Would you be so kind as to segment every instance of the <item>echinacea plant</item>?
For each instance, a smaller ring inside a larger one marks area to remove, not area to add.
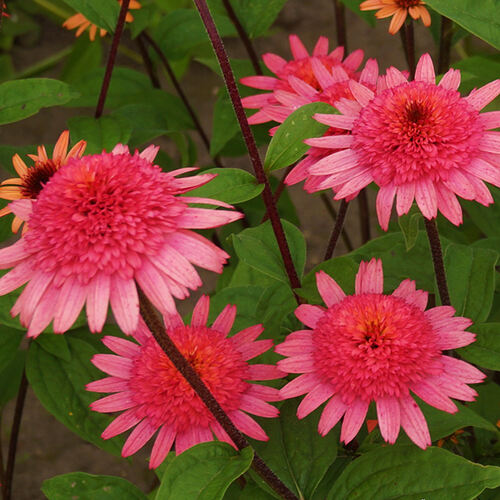
[[[47,499],[78,498],[209,500],[437,499],[490,500],[500,495],[500,294],[498,290],[500,171],[500,79],[494,79],[497,56],[469,42],[474,36],[499,49],[492,2],[426,0],[333,1],[337,43],[318,32],[282,33],[260,41],[261,59],[253,46],[253,38],[267,36],[281,9],[297,9],[297,0],[195,1],[68,0],[12,1],[0,2],[1,77],[0,122],[9,138],[11,122],[16,145],[0,144],[0,164],[6,171],[0,183],[0,306],[0,420],[5,406],[14,405],[7,455],[0,462],[2,500],[39,498],[39,486]],[[34,397],[60,422],[41,421],[36,436],[51,439],[62,424],[80,438],[143,469],[141,483],[111,474],[90,448],[77,455],[83,471],[67,472],[72,465],[56,460],[37,477],[39,457],[18,436],[33,429],[21,427],[25,399]],[[34,12],[85,37],[60,29],[60,51],[16,74],[17,37],[35,27]],[[381,28],[373,41],[365,25],[354,40],[346,22],[344,3],[368,22],[391,17],[389,34],[400,32],[406,67],[374,41],[386,39],[396,51],[395,41]],[[210,135],[197,90],[221,87],[216,100]],[[221,36],[238,36],[251,62],[229,59]],[[314,27],[325,21],[325,6],[314,0],[306,9]],[[38,111],[57,105],[62,109],[53,121]],[[422,36],[431,30],[439,48],[435,61],[429,40]],[[253,172],[243,167],[232,158],[247,155]],[[23,489],[15,472],[31,475]],[[61,66],[59,80],[43,73]],[[26,460],[16,465],[18,443]]]

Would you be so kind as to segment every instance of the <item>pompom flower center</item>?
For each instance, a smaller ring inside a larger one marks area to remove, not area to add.
[[[174,191],[170,177],[162,173],[160,169],[138,155],[101,153],[102,154],[70,159],[67,164],[54,173],[38,197],[29,220],[30,231],[25,236],[27,245],[33,252],[31,263],[35,269],[57,273],[60,277],[75,275],[85,285],[97,272],[118,273],[123,279],[130,279],[142,264],[142,256],[155,254],[163,243],[165,234],[176,229],[176,219],[188,206],[173,195]]]
[[[149,417],[153,426],[167,425],[172,427],[178,432],[186,431],[195,426],[207,427],[216,420],[184,378],[173,365],[155,341],[151,338],[141,349],[140,355],[134,359],[129,385],[133,400],[138,406],[139,417]],[[176,345],[193,367],[212,393],[223,409],[227,412],[239,409],[242,394],[247,391],[248,366],[230,339],[226,338],[223,333],[204,326],[184,326],[168,333]]]
[[[313,334],[314,358],[320,375],[325,382],[329,382],[342,397],[345,404],[349,404],[357,397],[367,401],[385,396],[399,397],[409,395],[409,385],[441,371],[439,363],[441,352],[437,345],[437,335],[421,310],[397,297],[378,294],[362,294],[347,297],[339,303],[329,308],[318,322]]]
[[[450,170],[465,167],[476,156],[484,129],[479,120],[479,113],[462,98],[458,92],[421,81],[415,81],[384,90],[361,110],[359,117],[354,124],[352,132],[354,139],[353,149],[359,157],[359,164],[370,166],[375,182],[381,187],[393,182],[396,186],[411,182],[417,182],[421,179],[428,179],[434,182],[447,180]]]

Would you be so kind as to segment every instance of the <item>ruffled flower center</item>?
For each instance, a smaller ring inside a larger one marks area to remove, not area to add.
[[[179,433],[194,427],[208,427],[215,419],[184,378],[173,365],[155,341],[151,339],[141,349],[140,355],[133,360],[133,367],[129,383],[130,390],[140,416],[148,417],[154,426],[166,425],[171,426]],[[207,327],[184,326],[168,333],[176,345],[193,367],[226,412],[237,410],[240,406],[241,396],[247,391],[248,366],[230,339],[226,338],[222,333]]]
[[[380,187],[392,183],[399,185],[426,179],[436,182],[447,180],[450,171],[468,165],[477,152],[484,129],[479,120],[479,113],[462,98],[458,92],[421,81],[415,81],[387,89],[375,97],[361,112],[353,127],[354,143],[352,147],[359,156],[359,164],[370,166],[375,181]]]
[[[138,155],[104,153],[80,158],[72,158],[53,175],[39,195],[29,220],[30,231],[25,235],[27,246],[33,253],[31,261],[35,269],[56,273],[56,282],[70,275],[77,276],[82,283],[88,283],[97,272],[118,273],[125,279],[130,279],[142,264],[142,255],[155,255],[163,244],[165,234],[176,229],[176,219],[188,206],[176,196],[171,177]]]
[[[324,382],[332,384],[336,393],[340,394],[347,405],[358,397],[368,401],[383,396],[391,396],[400,397],[408,395],[410,385],[433,374],[440,373],[439,360],[442,352],[437,346],[437,335],[421,310],[399,298],[380,294],[362,294],[347,297],[342,301],[327,310],[316,326],[313,335],[314,351],[313,355],[320,375]]]

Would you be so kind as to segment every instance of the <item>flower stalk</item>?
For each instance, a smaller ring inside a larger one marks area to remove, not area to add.
[[[438,73],[441,74],[445,73],[450,67],[450,58],[451,46],[453,31],[453,22],[448,18],[442,15],[441,20],[440,41],[439,45],[438,68]]]
[[[347,213],[348,203],[344,198],[341,202],[339,210],[331,236],[328,245],[327,249],[325,253],[324,260],[328,260],[332,257],[338,241],[339,237],[342,232],[346,214]]]

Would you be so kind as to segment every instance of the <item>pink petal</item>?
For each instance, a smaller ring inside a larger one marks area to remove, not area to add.
[[[86,306],[89,328],[91,332],[95,333],[101,331],[106,320],[110,294],[110,276],[102,272],[96,274],[92,281],[88,285]]]
[[[173,299],[168,287],[162,278],[161,273],[151,262],[146,259],[144,259],[142,267],[136,271],[135,276],[137,283],[144,293],[156,308],[163,314],[172,314],[177,310]]]
[[[297,35],[291,34],[293,35],[289,35],[289,39],[290,47],[293,57],[297,60],[297,59],[308,58],[309,54],[305,48],[303,44]]]
[[[244,345],[257,339],[264,329],[262,325],[258,324],[259,325],[254,325],[243,330],[231,337],[231,340],[235,345],[238,348]]]
[[[397,69],[393,67],[391,67],[387,69],[385,81],[387,85],[388,89],[389,88],[395,87],[402,84],[407,83],[407,80],[401,72]]]
[[[168,244],[165,244],[158,253],[157,255],[152,258],[152,262],[161,272],[193,290],[201,286],[202,282],[197,272],[187,258],[180,252]]]
[[[438,85],[446,89],[452,90],[456,90],[459,88],[461,79],[460,70],[450,69],[445,74],[440,81]]]
[[[76,320],[84,305],[87,293],[87,287],[80,285],[76,278],[68,277],[62,286],[58,301],[56,306],[56,310],[54,318],[53,327],[55,333],[62,333],[69,329]]]
[[[398,185],[397,195],[397,199],[396,208],[398,216],[408,213],[412,205],[415,195],[415,183],[409,183],[399,186]]]
[[[37,337],[49,324],[54,316],[55,309],[60,293],[61,289],[51,285],[47,289],[40,300],[32,315],[27,333],[28,337]]]
[[[128,390],[128,381],[117,377],[110,377],[112,376],[88,383],[85,387],[86,391],[107,393],[122,392]]]
[[[91,409],[103,413],[108,413],[117,411],[128,410],[128,409],[136,406],[136,403],[132,400],[130,392],[122,392],[113,394],[100,399],[90,404]]]
[[[334,114],[325,114],[317,113],[313,115],[314,119],[319,122],[332,127],[337,128],[348,130],[352,129],[353,124],[357,117],[355,116],[349,116]]]
[[[362,108],[362,107],[357,101],[345,98],[342,98],[335,102],[335,106],[338,110],[338,111],[344,115],[351,116],[356,120]]]
[[[283,399],[288,399],[294,397],[299,396],[308,392],[315,387],[318,383],[318,379],[316,374],[312,373],[307,373],[299,376],[290,382],[280,389],[280,394]]]
[[[496,166],[480,158],[475,158],[471,163],[463,167],[466,171],[481,179],[494,185],[500,188],[500,166]]]
[[[34,313],[44,294],[53,281],[53,275],[41,271],[37,271],[28,283],[22,292],[11,310],[11,315],[15,316],[21,312],[20,320],[23,325],[30,323]],[[24,264],[19,264],[16,269],[22,266]]]
[[[442,356],[441,359],[446,373],[452,377],[455,377],[461,381],[467,383],[481,383],[487,376],[472,365],[462,360],[448,356]]]
[[[482,181],[473,175],[469,174],[468,172],[464,172],[465,176],[466,176],[468,181],[474,190],[475,194],[473,199],[478,202],[486,206],[494,202],[493,198],[489,190],[483,181]]]
[[[336,281],[323,271],[319,271],[316,275],[316,281],[318,290],[324,302],[328,308],[342,301],[346,296],[342,288],[338,285]]]
[[[268,418],[277,417],[279,414],[279,410],[273,406],[257,397],[252,396],[247,393],[241,396],[240,405],[239,404],[240,409],[255,415]]]
[[[401,419],[401,425],[410,439],[421,448],[424,449],[431,444],[431,439],[425,418],[417,404],[409,395],[408,397],[400,399]]]
[[[212,328],[213,329],[222,333],[227,336],[231,329],[233,325],[236,315],[236,306],[232,305],[227,305],[221,312],[213,323]]]
[[[325,56],[328,54],[328,50],[329,42],[328,38],[323,36],[320,36],[313,50],[313,56],[317,57],[320,56]]]
[[[248,77],[240,78],[240,82],[245,85],[250,87],[255,88],[262,90],[273,90],[276,86],[279,80],[273,77],[267,76],[252,76]]]
[[[269,439],[265,432],[259,424],[248,415],[238,410],[230,413],[230,418],[237,428],[242,432],[252,438],[257,440],[266,441]]]
[[[353,71],[354,71],[358,68],[362,61],[364,57],[364,53],[362,49],[357,49],[347,56],[342,63],[344,67],[345,67]]]
[[[300,95],[305,97],[314,98],[318,93],[316,89],[308,84],[302,80],[292,75],[288,77],[288,82],[294,91]]]
[[[154,469],[158,467],[164,460],[171,449],[176,435],[175,431],[168,425],[164,424],[160,429],[157,436],[152,450],[151,455],[149,466],[150,469]]]
[[[218,422],[215,421],[210,424],[212,430],[216,436],[219,441],[229,443],[233,448],[237,449],[237,448],[234,443],[228,435],[223,429]]]
[[[106,428],[100,436],[104,439],[109,439],[114,437],[128,430],[140,422],[141,418],[137,416],[137,412],[135,408],[126,411],[120,415],[115,418]]]
[[[338,46],[328,55],[329,59],[336,60],[337,62],[341,62],[344,55],[345,50],[343,46]]]
[[[428,404],[443,411],[450,413],[456,413],[458,409],[451,399],[444,394],[439,388],[425,380],[421,380],[418,384],[411,384],[410,388],[416,395]]]
[[[122,452],[122,457],[127,457],[132,455],[145,445],[157,430],[156,426],[152,425],[148,418],[144,418],[135,428],[129,436],[126,441],[123,447]]]
[[[140,345],[125,339],[119,337],[109,336],[104,336],[101,341],[111,350],[116,354],[124,357],[131,358],[141,353]]]
[[[399,433],[400,427],[400,408],[398,400],[394,397],[381,397],[376,400],[377,416],[380,429],[383,439],[390,444],[394,444]]]
[[[392,294],[393,296],[402,298],[409,304],[413,305],[422,311],[424,311],[427,305],[428,299],[428,293],[425,291],[416,289],[415,282],[412,280],[407,279],[400,283],[400,285],[396,288]]]
[[[285,359],[279,361],[277,365],[279,369],[285,372],[290,373],[311,373],[316,371],[316,362],[314,358],[309,354],[304,354],[295,356]]]
[[[445,372],[442,373],[442,374],[430,380],[430,382],[433,382],[437,384],[443,392],[444,392],[450,397],[458,399],[465,401],[471,401],[475,400],[477,393],[476,391],[464,383]]]
[[[465,331],[444,331],[442,330],[438,332],[439,334],[438,344],[441,349],[445,350],[450,349],[454,349],[466,346],[470,344],[475,341],[475,334]]]
[[[469,181],[467,177],[457,169],[455,169],[450,171],[447,179],[443,181],[446,187],[455,193],[463,198],[470,200],[474,199],[476,192],[473,185]]]
[[[362,425],[369,407],[369,401],[365,401],[360,399],[355,399],[351,405],[347,409],[344,416],[341,432],[340,440],[347,444],[355,437]]]
[[[191,324],[193,326],[206,326],[208,320],[210,300],[207,295],[202,295],[196,304],[193,310]]]
[[[319,384],[306,395],[303,399],[298,407],[297,412],[297,417],[300,419],[304,418],[317,408],[333,395],[334,391],[333,387],[328,384]]]
[[[415,72],[415,80],[435,84],[435,75],[433,63],[431,58],[429,54],[425,52],[420,58],[417,64]]]
[[[462,214],[462,210],[460,204],[457,199],[454,193],[445,186],[441,184],[436,184],[435,186],[437,202],[439,211],[451,222],[456,225],[460,225],[463,221]]]
[[[325,310],[319,306],[312,305],[306,304],[302,304],[295,310],[295,314],[298,319],[305,325],[311,328],[315,328],[316,325],[319,320],[324,314]]]
[[[364,68],[361,73],[359,79],[359,83],[369,87],[375,87],[378,77],[378,64],[376,59],[371,58],[367,60]]]
[[[472,107],[479,111],[496,98],[500,93],[500,79],[498,79],[493,81],[478,89],[474,89],[469,96],[465,97],[465,98]]]
[[[156,157],[160,148],[158,147],[160,146],[151,145],[147,147],[138,155],[142,158],[143,158],[152,163]]]
[[[343,403],[341,398],[337,393],[326,405],[323,411],[320,419],[318,425],[318,432],[324,437],[338,422],[342,417],[348,408],[348,406]]]
[[[362,106],[366,106],[374,97],[375,93],[365,86],[359,83],[354,80],[349,80],[349,87],[352,93],[355,98]]]
[[[246,344],[238,348],[238,350],[242,356],[245,361],[247,361],[269,350],[273,345],[273,339],[266,339]]]
[[[112,354],[95,354],[91,361],[97,368],[110,375],[124,379],[128,379],[130,377],[130,373],[133,367],[133,360],[129,358],[126,358]]]
[[[272,380],[284,377],[287,373],[278,368],[277,366],[264,364],[253,364],[248,366],[248,380],[257,380],[261,381],[266,380]]]
[[[217,210],[189,207],[176,219],[176,223],[181,227],[187,229],[205,229],[212,228],[231,223],[245,216],[239,212],[231,212],[224,210]]]
[[[346,149],[331,154],[317,162],[309,168],[309,174],[320,175],[326,174],[327,175],[335,174],[358,167],[358,159],[356,153],[350,149]]]
[[[4,295],[18,288],[23,285],[29,280],[31,279],[34,273],[30,263],[27,261],[23,262],[15,267],[0,278],[0,295]]]
[[[354,141],[354,137],[347,134],[345,135],[325,136],[316,138],[306,139],[304,142],[309,145],[314,147],[335,149],[348,148],[351,146]]]
[[[427,319],[432,323],[434,328],[436,328],[435,324],[444,320],[451,318],[455,313],[455,309],[451,306],[438,306],[428,310],[424,312]]]
[[[33,209],[33,200],[29,199],[21,199],[17,200],[11,201],[8,205],[14,215],[15,215],[24,221],[28,221]]]
[[[396,195],[396,187],[393,183],[388,185],[380,188],[376,200],[376,206],[377,214],[380,226],[383,230],[387,231],[395,195]]]
[[[282,343],[275,347],[275,352],[284,356],[293,356],[310,353],[314,351],[314,346],[312,342],[312,332],[308,330],[308,334],[306,338],[291,338],[293,335],[289,335],[286,340]]]
[[[256,384],[248,384],[249,386],[246,393],[262,400],[269,401],[281,401],[282,399],[280,395],[279,390],[275,388]]]
[[[225,202],[210,198],[198,197],[187,196],[183,195],[182,199],[184,202],[196,204],[204,204],[232,209],[235,207]]]
[[[434,184],[430,181],[426,179],[422,179],[416,183],[415,190],[415,197],[417,204],[421,211],[424,216],[428,219],[434,219],[437,215],[437,199]]]
[[[483,135],[479,145],[479,149],[484,152],[489,152],[498,154],[500,151],[500,132],[491,131],[483,132]]]
[[[500,127],[500,111],[493,111],[489,112],[484,112],[479,115],[480,120],[485,129],[492,129]]]
[[[383,277],[382,260],[373,258],[368,262],[361,261],[355,283],[355,292],[357,295],[366,293],[377,294],[383,294]]]
[[[269,100],[271,94],[268,93],[264,94],[259,94],[245,97],[240,100],[244,108],[249,109],[259,109],[268,104]]]
[[[139,314],[139,300],[135,283],[130,279],[125,279],[113,274],[110,287],[110,303],[115,318],[119,326],[123,332],[130,335],[136,330],[138,324]]]
[[[366,168],[360,173],[356,175],[348,182],[343,185],[341,189],[339,189],[334,199],[337,200],[348,197],[354,193],[358,192],[369,184],[373,181],[373,177],[372,173],[370,169]]]
[[[332,76],[332,75],[325,67],[317,58],[311,58],[311,66],[313,73],[316,78],[322,89],[326,89],[335,83],[335,81]]]
[[[287,62],[284,58],[272,53],[267,53],[262,55],[262,59],[269,70],[275,74],[277,74],[286,66]]]
[[[12,245],[4,248],[0,249],[0,269],[4,269],[12,267],[20,262],[26,258],[29,254],[27,247],[26,247],[24,239],[20,239]]]

